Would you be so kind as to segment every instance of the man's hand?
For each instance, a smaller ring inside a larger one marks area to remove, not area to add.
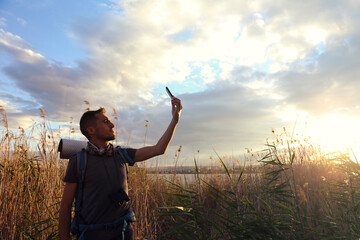
[[[172,113],[173,119],[177,124],[179,120],[179,119],[182,109],[182,107],[181,100],[175,97],[173,97],[171,101],[172,105]]]

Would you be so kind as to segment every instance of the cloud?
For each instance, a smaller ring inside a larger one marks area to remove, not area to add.
[[[25,111],[37,109],[40,107],[45,109],[50,116],[60,121],[63,120],[65,110],[70,114],[74,111],[79,110],[80,106],[87,94],[84,94],[83,88],[86,88],[86,74],[82,74],[82,69],[76,69],[68,67],[56,62],[48,62],[42,55],[38,53],[20,37],[0,29],[0,47],[13,58],[13,62],[3,67],[2,71],[6,75],[13,81],[14,86],[21,90],[15,92],[22,91],[27,94],[26,98],[28,99],[26,106],[33,106],[29,108],[22,106],[23,100],[17,95],[12,95],[9,91],[4,97],[18,101],[18,108]],[[68,104],[76,107],[71,110],[71,108],[65,109]],[[28,101],[32,101],[31,105]]]
[[[19,24],[24,26],[27,25],[27,21],[22,18],[18,18],[16,19]]]
[[[44,61],[44,57],[40,54],[35,52],[33,48],[28,44],[20,37],[15,35],[0,28],[0,50],[6,52],[12,56],[17,60],[21,62],[34,63]]]
[[[256,92],[249,88],[238,83],[231,83],[218,80],[212,84],[209,88],[201,92],[179,95],[178,97],[182,99],[183,109],[180,122],[169,151],[169,155],[173,153],[179,145],[183,145],[182,154],[189,158],[187,164],[191,164],[192,158],[198,149],[200,152],[201,159],[206,161],[210,155],[214,155],[213,147],[220,155],[232,153],[237,156],[243,152],[246,148],[262,148],[266,142],[266,138],[269,137],[270,129],[274,123],[280,121],[273,111],[273,107],[280,103],[275,99],[270,96],[264,96],[260,98]],[[170,106],[166,106],[164,102],[148,110],[145,109],[143,113],[150,122],[147,143],[155,143],[165,129],[170,119]],[[144,129],[139,128],[140,132],[137,134],[140,136],[144,134]],[[254,71],[253,75],[258,74]]]
[[[79,18],[71,28],[71,36],[85,48],[86,56],[76,61],[77,65],[72,67],[47,59],[21,37],[0,29],[0,51],[10,56],[13,61],[1,69],[21,91],[26,92],[28,96],[20,98],[10,94],[0,93],[2,98],[16,102],[20,105],[44,108],[52,120],[67,122],[70,116],[77,120],[85,109],[84,100],[90,101],[91,108],[107,107],[109,114],[114,107],[119,115],[119,129],[126,129],[133,145],[141,146],[145,134],[144,119],[150,120],[146,142],[155,142],[165,129],[170,119],[170,105],[156,91],[154,86],[174,82],[184,86],[187,81],[195,81],[203,86],[200,93],[193,89],[183,90],[180,96],[184,105],[182,120],[174,139],[174,145],[186,145],[183,149],[210,149],[212,145],[217,149],[228,151],[235,148],[243,149],[265,141],[268,129],[291,122],[291,116],[282,117],[281,114],[321,114],[327,111],[342,111],[346,109],[358,109],[359,67],[358,63],[359,49],[359,17],[356,12],[360,5],[354,1],[341,2],[317,1],[263,1],[259,2],[241,1],[194,1],[186,0],[177,2],[161,0],[155,1],[108,1],[110,9],[108,16],[93,18]],[[126,143],[128,136],[122,137]]]
[[[314,114],[321,114],[330,111],[336,111],[342,108],[355,108],[360,100],[357,91],[360,86],[358,79],[360,73],[360,69],[357,63],[360,52],[360,45],[357,40],[359,36],[354,36],[353,40],[340,38],[334,39],[328,42],[325,52],[316,57],[317,61],[312,62],[309,71],[303,71],[304,61],[300,61],[295,64],[293,71],[284,72],[279,79],[278,86],[286,97],[286,101],[294,105],[298,108]]]
[[[2,26],[6,26],[6,20],[7,22],[6,18],[2,17],[0,19],[0,28]]]
[[[1,115],[0,117],[2,121],[1,126],[5,121],[10,129],[16,129],[19,127],[21,127],[25,129],[31,129],[31,128],[34,124],[33,118],[34,120],[38,116],[34,116],[35,112],[31,112],[31,113],[24,111],[20,110],[16,105],[11,102],[3,100],[3,94],[0,93],[1,100],[0,101],[0,105],[5,111],[6,119],[3,119],[4,115]],[[14,99],[12,100],[16,100],[18,99]]]
[[[117,68],[116,63],[107,65],[98,61],[80,61],[77,67],[69,67],[57,62],[50,62],[37,52],[20,37],[12,34],[1,29],[0,34],[0,48],[13,58],[13,62],[3,67],[3,73],[7,75],[14,83],[16,87],[27,93],[34,103],[33,105],[43,107],[51,118],[55,120],[62,121],[70,116],[79,117],[85,107],[82,101],[86,100],[99,106],[112,106],[116,107],[128,101],[130,106],[142,100],[137,95],[137,84],[126,84],[132,82],[123,82],[110,72],[107,71],[113,68]],[[104,99],[104,95],[109,97]]]

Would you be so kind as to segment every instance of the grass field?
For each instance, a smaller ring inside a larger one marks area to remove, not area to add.
[[[130,196],[138,221],[134,226],[138,239],[360,239],[360,229],[359,207],[360,199],[360,166],[356,159],[350,156],[350,152],[325,154],[321,149],[301,140],[293,139],[284,133],[281,138],[274,137],[274,142],[267,143],[264,151],[257,153],[249,152],[246,166],[241,162],[234,164],[226,164],[223,157],[219,156],[215,160],[222,167],[223,177],[219,178],[218,174],[195,174],[193,181],[184,183],[178,180],[175,171],[173,177],[166,179],[147,174],[147,168],[143,165],[130,168]],[[21,128],[17,131],[9,130],[6,121],[6,113],[2,111],[4,122],[0,138],[0,239],[57,239],[59,203],[61,199],[63,185],[62,179],[68,161],[59,159],[57,151],[58,136],[48,127],[44,116],[43,121],[34,125],[32,131],[26,133]],[[198,169],[196,156],[193,168]]]

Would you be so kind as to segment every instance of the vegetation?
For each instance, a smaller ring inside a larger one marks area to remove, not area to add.
[[[264,151],[254,153],[249,149],[249,157],[246,163],[236,161],[232,164],[226,162],[224,157],[219,156],[216,160],[223,170],[222,178],[216,173],[200,174],[197,164],[198,159],[194,159],[195,174],[193,180],[181,181],[175,173],[169,178],[164,178],[159,174],[149,174],[144,165],[130,168],[130,195],[138,221],[134,226],[138,239],[358,239],[360,235],[359,205],[360,201],[360,166],[356,159],[348,153],[340,153],[324,154],[320,147],[315,147],[306,141],[293,139],[285,132],[272,143],[267,143]],[[0,139],[0,239],[58,239],[58,214],[63,185],[62,179],[66,169],[67,161],[59,159],[57,152],[58,137],[47,125],[44,112],[40,123],[36,123],[31,131],[26,132],[22,129],[15,131],[8,128],[5,109],[0,109],[4,121]]]

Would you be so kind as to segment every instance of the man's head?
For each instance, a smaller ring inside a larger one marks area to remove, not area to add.
[[[101,108],[95,111],[88,111],[84,113],[80,120],[80,129],[83,135],[87,137],[88,140],[94,140],[95,137],[97,140],[106,141],[114,140],[115,138],[114,129],[113,131],[114,125],[111,121],[105,114],[105,108]]]

